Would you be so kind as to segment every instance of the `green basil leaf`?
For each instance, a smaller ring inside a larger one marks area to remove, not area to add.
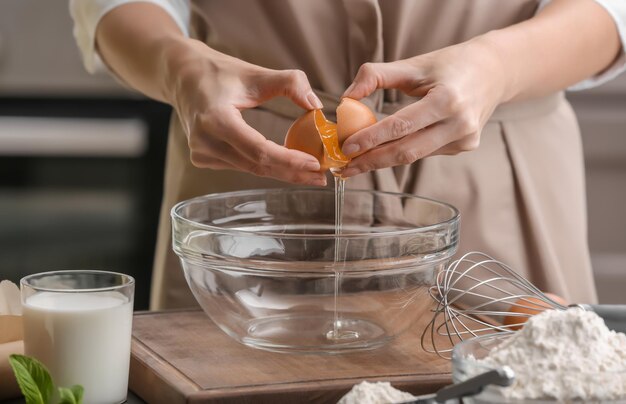
[[[29,373],[26,367],[20,362],[11,357],[10,357],[9,361],[21,391],[25,398],[26,404],[45,404],[41,394],[34,380]]]
[[[77,404],[82,404],[83,399],[84,389],[81,385],[75,385],[70,388],[72,391],[76,400]]]
[[[18,382],[20,389],[24,395],[27,404],[48,404],[53,390],[53,384],[49,373],[43,364],[35,359],[22,355],[14,354],[10,356],[9,361]]]
[[[74,395],[71,389],[63,387],[59,387],[58,389],[60,398],[60,400],[58,404],[78,404]]]
[[[58,387],[59,395],[61,400],[58,404],[82,404],[83,395],[84,391],[83,387],[79,385],[75,385],[70,388]]]

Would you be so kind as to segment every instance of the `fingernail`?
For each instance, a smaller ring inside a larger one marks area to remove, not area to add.
[[[353,144],[355,143],[352,144],[344,145],[343,149],[342,147],[342,151],[345,155],[349,156],[358,152],[360,148],[358,144]]]
[[[316,179],[312,180],[308,183],[309,185],[320,186],[325,186],[327,185],[326,178],[322,178],[320,179]]]
[[[359,170],[355,168],[347,168],[341,172],[342,177],[350,177],[359,174]]]
[[[319,161],[307,161],[303,168],[308,171],[319,171],[321,168]]]
[[[322,103],[314,92],[310,92],[307,96],[307,99],[312,106],[316,109],[321,109],[323,108],[323,104]]]
[[[355,87],[356,86],[356,82],[353,82],[344,92],[344,96],[349,94]]]

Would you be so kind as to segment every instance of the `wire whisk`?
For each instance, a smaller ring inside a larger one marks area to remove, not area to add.
[[[421,338],[422,349],[448,359],[455,344],[468,338],[500,332],[512,332],[520,327],[518,320],[528,318],[544,309],[566,310],[569,306],[593,312],[602,318],[609,329],[618,332],[626,333],[626,305],[571,304],[567,306],[551,298],[507,265],[483,253],[477,252],[469,252],[451,263],[437,275],[435,285],[429,289],[429,294],[436,303],[432,319],[426,327]]]
[[[541,307],[565,310],[567,306],[562,305],[548,297],[535,286],[508,266],[484,253],[476,252],[469,252],[451,263],[443,270],[437,274],[435,285],[430,288],[429,293],[436,303],[432,320],[428,324],[421,337],[422,349],[448,359],[455,344],[468,338],[499,332],[510,332],[520,326],[517,324],[504,324],[503,319],[507,316],[529,317],[533,314],[510,312],[514,306],[536,312]]]

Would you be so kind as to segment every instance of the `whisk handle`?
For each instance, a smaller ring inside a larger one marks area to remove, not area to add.
[[[617,332],[626,333],[626,305],[601,305],[579,304],[578,306],[585,310],[594,312],[604,320],[608,328]]]

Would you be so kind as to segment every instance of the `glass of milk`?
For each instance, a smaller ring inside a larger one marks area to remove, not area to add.
[[[112,272],[79,270],[40,273],[24,277],[21,281],[23,313],[25,354],[41,361],[49,370],[56,386],[67,387],[77,384],[84,386],[84,403],[108,404],[125,402],[127,396],[135,280],[128,275]]]

